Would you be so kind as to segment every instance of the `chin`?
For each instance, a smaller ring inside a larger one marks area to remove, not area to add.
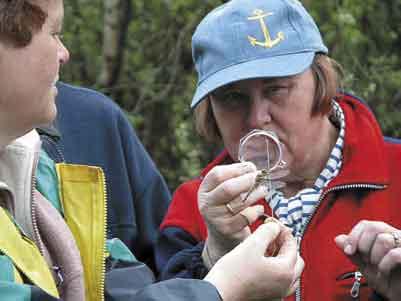
[[[43,119],[41,123],[42,124],[49,124],[53,122],[57,115],[57,109],[54,101],[54,97],[53,96],[51,103],[50,101],[49,106],[46,111],[44,115],[43,114]]]

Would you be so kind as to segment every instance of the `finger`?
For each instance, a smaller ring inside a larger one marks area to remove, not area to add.
[[[395,228],[383,222],[371,221],[361,221],[353,228],[349,235],[349,240],[348,238],[347,244],[344,250],[348,255],[353,255],[357,250],[362,253],[363,256],[367,256],[372,244],[372,238],[376,236],[379,233],[386,232],[390,232],[395,230]]]
[[[276,223],[269,223],[267,224],[263,224],[258,227],[240,246],[249,250],[253,250],[259,255],[263,257],[269,245],[277,238],[280,233],[281,226]]]
[[[264,207],[261,205],[254,205],[256,206],[251,206],[246,208],[239,213],[238,216],[241,220],[240,222],[242,222],[244,224],[242,228],[249,226],[255,222],[258,218],[264,214]]]
[[[249,193],[249,191],[244,192],[240,194],[240,197],[243,203],[249,205],[254,203],[258,200],[263,199],[270,199],[273,194],[279,189],[285,187],[286,183],[281,181],[270,181],[272,182],[265,183],[261,183],[258,187],[254,189]]]
[[[371,255],[371,251],[375,243],[378,234],[379,234],[376,228],[371,226],[373,225],[372,224],[368,224],[365,228],[360,237],[357,248],[358,252],[362,258],[363,258],[364,262],[369,263]]]
[[[231,201],[235,198],[238,198],[241,202],[241,193],[247,192],[252,186],[254,182],[257,172],[251,172],[232,178],[228,179],[221,183],[214,189],[208,193],[208,199],[213,200],[213,205],[221,205]],[[258,193],[261,194],[261,192]]]
[[[335,237],[335,242],[338,248],[342,250],[344,250],[346,244],[348,239],[348,235],[344,234],[341,234]]]
[[[363,231],[365,227],[365,221],[361,221],[354,226],[348,236],[343,249],[344,253],[348,255],[354,255],[357,249],[358,242]]]
[[[286,296],[288,296],[294,293],[297,287],[299,286],[300,282],[301,275],[305,265],[304,261],[298,252],[297,256],[297,260],[294,271],[294,276],[292,284],[289,289]]]
[[[386,254],[380,262],[378,266],[379,271],[386,276],[390,275],[390,274],[393,269],[401,267],[401,248],[393,248]]]
[[[335,242],[338,248],[342,250],[344,253],[344,249],[348,241],[348,235],[344,234],[342,234],[335,237]],[[345,253],[348,257],[355,265],[360,266],[364,263],[363,262],[362,258],[358,252],[356,252],[352,255],[349,255]]]
[[[237,177],[243,175],[247,173],[256,171],[255,165],[249,162],[245,162],[243,163],[237,163],[226,165],[220,165],[215,167],[208,172],[203,180],[199,189],[200,192],[208,192],[214,189],[223,182],[229,179]]]
[[[294,282],[295,280],[300,278],[304,268],[305,264],[304,260],[303,260],[298,251],[297,256],[297,260],[295,268],[294,278]]]
[[[381,233],[377,235],[376,240],[372,248],[371,253],[370,260],[372,265],[378,265],[383,258],[390,250],[394,248],[394,240],[393,236],[389,233]]]
[[[276,242],[278,246],[279,250],[277,254],[276,258],[284,260],[291,267],[295,265],[296,263],[298,251],[297,250],[297,243],[295,239],[292,234],[290,229],[284,226],[282,226],[282,230]]]
[[[296,289],[299,287],[300,283],[300,279],[298,279],[294,282],[293,282],[291,286],[287,292],[285,296],[286,297],[287,297],[295,293]]]

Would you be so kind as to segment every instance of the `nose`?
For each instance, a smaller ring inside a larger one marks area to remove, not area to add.
[[[263,95],[257,94],[252,96],[248,116],[248,121],[250,129],[265,129],[266,127],[272,120],[270,109],[270,104],[268,100],[264,99]]]
[[[59,45],[60,45],[58,53],[59,61],[61,65],[65,64],[69,61],[70,57],[70,54],[67,48],[61,40],[60,41]]]

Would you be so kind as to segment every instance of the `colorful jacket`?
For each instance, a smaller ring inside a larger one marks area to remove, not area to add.
[[[154,266],[154,247],[159,225],[166,211],[171,197],[168,188],[159,172],[138,138],[122,110],[110,99],[104,95],[89,89],[77,87],[62,83],[58,83],[57,109],[58,113],[54,126],[40,129],[42,146],[50,158],[41,161],[82,164],[101,167],[105,174],[107,202],[107,238],[106,245],[113,255],[106,260],[105,299],[121,301],[127,300],[185,300],[189,299],[202,300],[205,296],[209,300],[221,300],[216,290],[209,282],[194,280],[176,280],[154,283],[155,278],[149,268]],[[48,191],[47,195],[51,195],[51,188],[39,185],[42,191]],[[39,170],[49,168],[44,164],[39,164]],[[126,250],[124,244],[128,246],[134,256]],[[57,202],[52,202],[58,209]],[[42,179],[45,173],[41,173]]]
[[[345,142],[343,154],[343,166],[337,177],[331,181],[322,194],[317,209],[310,219],[300,239],[300,252],[306,264],[302,275],[300,289],[286,300],[328,301],[381,300],[367,285],[363,276],[360,282],[361,286],[355,299],[349,294],[353,285],[358,286],[357,267],[335,246],[334,237],[342,233],[348,233],[355,224],[362,220],[379,220],[390,224],[397,228],[401,228],[401,146],[398,140],[383,137],[379,126],[372,113],[363,102],[350,95],[344,95],[337,99],[344,111],[346,123]],[[197,192],[203,176],[214,166],[232,161],[226,152],[223,153],[208,165],[199,178],[185,183],[178,188],[173,197],[173,201],[161,226],[162,233],[157,248],[157,263],[162,272],[162,279],[177,277],[202,277],[206,271],[200,256],[207,231],[197,206]],[[258,202],[264,204],[267,213],[271,214],[271,208],[262,200]],[[252,229],[259,225],[253,224]]]
[[[216,290],[209,282],[198,280],[173,280],[155,284],[153,274],[143,263],[139,262],[119,239],[106,239],[107,227],[107,199],[104,173],[101,168],[82,165],[58,164],[51,166],[52,161],[43,151],[39,160],[40,147],[39,136],[33,131],[0,151],[0,299],[5,301],[28,300],[43,300],[88,301],[115,300],[119,301],[138,300],[187,300],[188,295],[195,300],[202,300],[205,295],[212,300],[221,300]],[[45,194],[53,198],[52,189],[44,189],[50,185],[38,184],[44,177],[39,170],[47,169],[51,171],[54,167],[60,205],[51,206],[58,200],[45,199]],[[44,193],[38,191],[35,187],[41,187]],[[79,258],[69,258],[70,253]],[[35,139],[26,139],[27,135]]]
[[[104,95],[93,90],[73,86],[59,82],[56,104],[58,113],[53,128],[44,128],[40,131],[44,149],[53,160],[58,163],[62,162],[95,166],[101,167],[105,172],[107,184],[108,206],[108,238],[116,237],[123,241],[137,258],[153,268],[154,264],[154,246],[158,232],[159,226],[166,212],[172,196],[163,178],[137,136],[132,126],[123,112],[116,103]]]

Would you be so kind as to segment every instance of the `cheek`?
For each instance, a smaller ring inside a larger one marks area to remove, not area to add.
[[[309,139],[308,124],[306,121],[301,122],[301,120],[291,119],[296,122],[288,122],[279,127],[278,133],[281,140],[282,138],[283,159],[288,163],[299,161],[303,159],[311,143],[315,143]]]
[[[224,145],[231,157],[235,160],[237,160],[238,154],[238,148],[240,139],[247,133],[244,130],[242,118],[239,114],[218,114],[218,118],[216,118],[216,121],[221,134]]]

